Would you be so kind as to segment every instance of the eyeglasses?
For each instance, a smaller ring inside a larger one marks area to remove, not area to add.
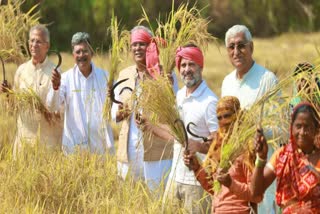
[[[250,42],[246,42],[248,43],[237,43],[239,44],[232,43],[228,45],[230,46],[227,46],[228,51],[232,51],[237,48],[238,50],[242,52],[243,51],[244,51],[246,47]]]
[[[28,39],[29,44],[32,45],[42,45],[48,42],[44,41],[42,41],[34,39],[30,39],[29,41]]]
[[[220,120],[229,118],[233,115],[231,113],[227,113],[225,114],[216,116],[218,117],[217,118],[220,122]]]

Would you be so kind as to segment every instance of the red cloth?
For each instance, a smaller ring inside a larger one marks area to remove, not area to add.
[[[162,40],[158,38],[152,38],[150,34],[144,30],[142,29],[138,29],[140,30],[135,30],[131,35],[131,44],[135,43],[136,42],[143,42],[148,44],[146,51],[146,68],[148,73],[155,79],[157,75],[160,75],[160,69],[159,54],[159,50],[157,44],[159,40],[163,44],[165,44],[164,40]]]
[[[181,59],[183,58],[185,59],[194,61],[197,64],[202,68],[203,68],[204,58],[202,51],[197,47],[179,47],[176,52],[176,57],[175,62],[176,60],[176,65],[180,71],[180,67]]]
[[[152,38],[152,37],[149,33],[142,29],[140,29],[133,31],[131,34],[131,44],[135,43],[136,42],[143,42],[149,44],[151,42]]]
[[[276,203],[280,206],[285,206],[290,200],[295,199],[299,201],[312,200],[313,206],[319,207],[319,200],[315,200],[320,196],[319,176],[315,169],[312,168],[307,158],[303,153],[298,151],[298,148],[293,138],[292,133],[292,127],[291,125],[290,136],[290,141],[280,153],[278,158],[277,158],[275,171],[277,178]],[[301,103],[295,107],[294,113],[302,105],[306,105],[313,106],[308,103]],[[287,210],[286,208],[282,213],[291,213],[289,206]]]

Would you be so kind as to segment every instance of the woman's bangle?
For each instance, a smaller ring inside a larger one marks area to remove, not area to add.
[[[259,168],[264,168],[267,162],[267,160],[263,159],[260,158],[259,155],[256,155],[255,166]]]

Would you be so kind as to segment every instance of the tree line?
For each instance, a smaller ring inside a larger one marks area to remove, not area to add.
[[[70,50],[70,41],[73,34],[79,31],[85,31],[90,33],[94,47],[105,49],[109,48],[110,39],[107,34],[107,30],[110,24],[110,19],[113,11],[121,22],[121,26],[125,29],[131,29],[142,16],[142,6],[156,25],[156,19],[164,20],[171,10],[173,5],[176,9],[181,3],[185,3],[188,1],[180,0],[170,0],[154,1],[146,0],[93,0],[57,0],[53,1],[45,0],[28,0],[22,6],[24,11],[30,9],[33,5],[38,4],[37,10],[41,12],[41,23],[47,24],[53,38],[52,43],[54,47],[60,50]],[[234,24],[243,24],[247,25],[254,35],[261,37],[271,36],[285,32],[299,31],[306,32],[317,31],[320,27],[320,1],[316,0],[228,0],[221,1],[216,0],[188,0],[190,6],[196,5],[199,9],[203,8],[201,14],[211,20],[208,31],[218,38],[223,39],[225,31]]]

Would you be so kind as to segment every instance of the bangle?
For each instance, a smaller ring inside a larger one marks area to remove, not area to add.
[[[255,166],[258,168],[264,168],[267,162],[267,160],[263,159],[262,159],[257,155],[256,154]]]

